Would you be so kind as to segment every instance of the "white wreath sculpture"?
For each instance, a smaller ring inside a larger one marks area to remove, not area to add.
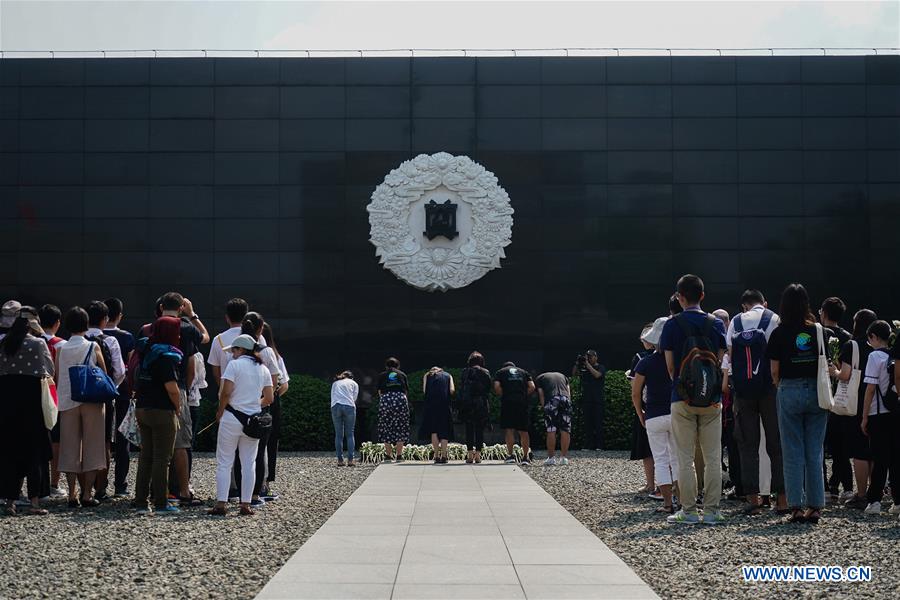
[[[371,241],[383,266],[408,284],[425,291],[445,291],[466,286],[499,266],[505,256],[504,247],[511,243],[513,212],[507,192],[499,186],[496,176],[468,157],[441,152],[431,155],[421,154],[392,170],[375,190],[368,207]],[[472,228],[471,235],[456,247],[424,247],[421,243],[422,232],[410,229],[410,206],[428,192],[443,185],[471,207]]]

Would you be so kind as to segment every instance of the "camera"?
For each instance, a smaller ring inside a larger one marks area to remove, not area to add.
[[[576,363],[579,367],[583,369],[585,367],[587,360],[587,358],[585,354],[579,354],[576,358]]]

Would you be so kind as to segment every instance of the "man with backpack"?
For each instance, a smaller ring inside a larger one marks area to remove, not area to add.
[[[668,370],[673,382],[671,424],[679,461],[678,477],[682,509],[667,518],[668,523],[701,524],[719,525],[725,520],[719,509],[722,491],[721,439],[722,435],[722,412],[721,401],[722,375],[720,367],[726,346],[725,327],[721,320],[703,311],[699,306],[704,297],[704,284],[700,277],[688,273],[677,281],[677,296],[683,312],[668,320],[663,329],[659,346],[664,353]],[[697,508],[697,482],[694,470],[694,449],[698,439],[705,464],[703,510],[702,520]]]
[[[765,356],[768,339],[780,322],[778,315],[768,309],[765,298],[759,290],[747,289],[741,297],[742,313],[736,316],[729,325],[726,339],[732,371],[731,380],[735,395],[734,405],[736,434],[740,456],[742,490],[746,496],[747,504],[743,511],[747,515],[758,515],[762,510],[759,494],[759,465],[760,425],[765,430],[766,450],[770,460],[772,473],[771,488],[777,495],[776,510],[787,511],[782,462],[782,454],[776,406],[776,392],[770,370],[769,362]]]
[[[126,371],[121,348],[117,339],[102,332],[109,324],[109,309],[103,301],[95,300],[88,305],[87,310],[89,321],[89,327],[85,337],[89,341],[97,342],[101,350],[108,375],[118,388],[125,379]],[[108,475],[112,443],[114,439],[115,419],[115,413],[114,406],[116,399],[112,398],[106,405],[105,418],[105,425],[107,468],[98,472],[95,482],[96,499],[102,501],[107,498]]]

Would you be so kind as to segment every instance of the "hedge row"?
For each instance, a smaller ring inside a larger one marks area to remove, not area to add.
[[[289,391],[282,400],[282,423],[280,448],[285,451],[320,451],[333,449],[334,436],[330,410],[330,382],[308,375],[292,375]],[[609,371],[606,376],[605,387],[606,406],[604,427],[605,449],[628,449],[632,446],[633,409],[630,398],[630,384],[623,371]],[[586,434],[583,421],[581,384],[577,376],[572,379],[573,407],[572,447],[576,449],[584,447]],[[420,384],[425,371],[409,373],[410,390],[411,420],[415,424],[416,415],[421,413],[424,400]],[[543,448],[545,432],[542,415],[535,395],[532,403],[530,432],[533,448]],[[200,428],[205,427],[215,418],[215,397],[208,397],[200,405]],[[216,428],[212,427],[198,437],[197,443],[200,450],[211,451],[215,448]],[[374,435],[377,418],[377,399],[367,412],[365,430],[369,432],[368,440]],[[490,395],[491,421],[495,428],[499,418],[499,398]],[[452,369],[449,371],[459,383],[461,369]],[[417,426],[411,425],[412,442],[417,441]]]

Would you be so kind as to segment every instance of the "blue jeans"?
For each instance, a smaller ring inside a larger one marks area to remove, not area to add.
[[[789,507],[821,509],[825,506],[825,485],[822,467],[824,455],[824,442],[829,413],[818,406],[816,379],[785,379],[780,382],[777,394],[778,421],[781,440],[785,490]]]
[[[331,407],[332,418],[335,431],[335,446],[336,456],[338,460],[343,460],[343,454],[342,452],[344,439],[346,436],[347,442],[348,460],[352,461],[354,456],[355,443],[354,432],[356,417],[355,407],[343,404],[336,404]]]

